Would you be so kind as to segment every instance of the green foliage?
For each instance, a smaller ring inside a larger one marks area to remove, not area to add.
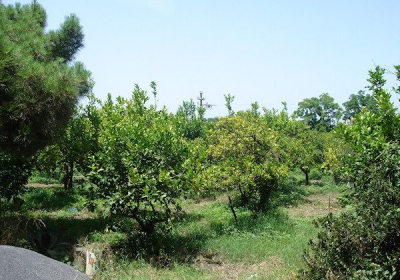
[[[184,101],[183,104],[179,106],[176,115],[175,126],[176,124],[176,129],[184,138],[192,140],[200,137],[204,137],[206,133],[207,129],[210,124],[204,120],[205,108],[201,107],[196,107],[196,106],[193,100],[187,101],[189,102]]]
[[[268,203],[272,192],[277,188],[279,180],[286,175],[288,171],[288,167],[284,162],[284,152],[278,144],[278,133],[265,125],[261,118],[255,117],[237,116],[223,118],[218,121],[214,130],[210,132],[210,143],[209,152],[211,160],[214,164],[212,172],[210,172],[210,180],[214,181],[216,186],[222,189],[238,189],[241,195],[241,204],[249,206],[256,211],[263,211],[267,209]],[[250,111],[249,116],[254,116]]]
[[[95,155],[99,148],[98,140],[99,134],[100,120],[99,111],[97,107],[100,101],[89,95],[89,103],[84,107],[80,107],[76,109],[69,123],[63,136],[56,144],[48,146],[36,156],[36,169],[50,173],[54,173],[55,170],[62,170],[64,174],[63,181],[65,189],[71,189],[73,186],[73,178],[74,170],[76,169],[86,174],[90,171],[90,158]]]
[[[296,135],[296,145],[294,149],[293,148],[295,160],[294,161],[297,167],[304,173],[305,177],[305,183],[309,185],[309,174],[312,169],[317,167],[318,165],[322,163],[324,150],[325,148],[323,138],[325,134],[323,132],[319,132],[312,130],[306,130]]]
[[[331,131],[337,124],[341,117],[342,112],[341,108],[328,93],[322,93],[319,97],[307,98],[300,102],[299,102],[297,111],[295,112],[296,116],[300,118],[305,122],[313,129],[320,131]]]
[[[228,95],[224,95],[224,96],[226,103],[225,105],[228,110],[228,112],[229,116],[233,116],[235,113],[232,108],[232,104],[234,100],[235,96],[234,96],[230,94],[226,94]]]
[[[323,176],[323,171],[322,173],[321,169],[315,168],[311,170],[309,176],[310,174],[310,179],[313,180],[321,180]]]
[[[354,154],[354,150],[351,147],[343,138],[340,133],[333,132],[331,133],[325,134],[324,141],[324,148],[322,152],[322,158],[323,162],[319,166],[325,173],[331,175],[334,181],[337,185],[343,182],[349,181],[348,174],[342,170],[344,158],[349,158]]]
[[[154,97],[154,106],[156,110],[157,108],[157,85],[155,81],[152,81],[150,84],[151,89],[152,87],[152,93]]]
[[[188,171],[190,176],[192,185],[189,191],[188,195],[200,196],[204,197],[208,195],[213,194],[218,190],[217,186],[214,184],[214,180],[210,180],[214,173],[215,166],[210,162],[208,148],[209,150],[209,143],[208,138],[199,138],[187,142],[190,152],[190,156],[188,159],[188,163],[191,167]]]
[[[280,132],[279,140],[279,144],[283,150],[287,151],[288,158],[285,160],[291,169],[298,168],[302,171],[305,176],[305,183],[309,185],[309,174],[312,169],[318,167],[324,161],[324,152],[329,141],[330,133],[320,132],[310,129],[304,122],[296,120],[293,116],[289,116],[286,108],[281,111],[264,109],[264,114],[263,118],[267,123],[268,127]]]
[[[254,118],[255,117],[260,117],[259,108],[260,108],[258,102],[253,102],[251,105],[251,112]]]
[[[287,111],[287,107],[285,102],[283,101],[284,109],[280,111],[275,109],[270,110],[263,108],[263,114],[262,118],[266,123],[267,126],[274,130],[282,133],[288,137],[293,138],[300,134],[309,129],[309,127],[303,122],[296,120],[294,116],[290,116]]]
[[[345,161],[345,170],[348,177],[353,183],[346,201],[351,204],[353,210],[336,217],[331,215],[318,221],[317,225],[322,228],[317,241],[311,243],[311,249],[306,255],[308,268],[304,273],[304,277],[310,279],[398,279],[400,271],[400,213],[399,209],[400,201],[400,141],[400,122],[395,109],[390,100],[390,93],[383,88],[385,82],[383,75],[385,71],[378,66],[374,71],[370,71],[369,87],[373,92],[373,96],[377,101],[378,106],[376,114],[365,109],[353,118],[351,125],[341,127],[341,131],[354,151]]]
[[[17,196],[27,182],[29,177],[31,173],[31,168],[30,164],[29,159],[15,156],[4,152],[0,151],[0,208],[1,213],[1,199],[5,198],[9,200],[12,198]]]
[[[365,94],[365,91],[360,90],[357,95],[354,94],[350,95],[349,99],[347,102],[343,103],[344,110],[343,115],[343,119],[348,121],[352,119],[355,115],[360,113],[364,107],[365,108],[371,112],[376,112],[377,110],[377,103],[373,96],[369,94]]]
[[[82,28],[79,23],[79,20],[76,15],[72,14],[72,15],[66,17],[65,21],[60,27],[59,31],[50,31],[49,35],[51,43],[51,53],[54,59],[63,58],[65,63],[71,62],[74,58],[77,51],[83,47],[83,42],[84,36],[82,30]]]
[[[15,154],[31,155],[62,135],[79,97],[88,92],[91,86],[90,79],[90,74],[81,63],[71,64],[73,58],[82,46],[83,35],[77,18],[73,15],[67,18],[59,30],[45,33],[46,12],[35,0],[32,4],[23,6],[19,4],[6,6],[0,3],[0,70],[0,145],[2,149]]]
[[[116,103],[112,102],[111,95],[100,110],[99,151],[92,159],[92,170],[90,174],[90,181],[96,185],[95,191],[108,201],[110,214],[130,217],[136,220],[143,232],[152,233],[157,223],[164,222],[170,222],[174,209],[179,210],[176,199],[180,197],[186,186],[186,171],[188,167],[186,161],[189,156],[189,150],[188,146],[181,136],[174,128],[174,116],[164,111],[155,111],[153,107],[147,108],[145,104],[148,99],[146,92],[136,86],[131,101],[118,97]]]

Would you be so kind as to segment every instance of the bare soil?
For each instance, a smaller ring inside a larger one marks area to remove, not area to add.
[[[284,263],[277,257],[272,257],[265,261],[261,263],[255,264],[235,264],[223,263],[223,257],[218,255],[216,256],[209,257],[205,256],[199,256],[196,261],[196,267],[202,270],[212,273],[212,275],[216,276],[220,279],[228,280],[233,279],[260,279],[259,277],[265,275],[267,271],[271,273],[276,270],[284,268]]]
[[[329,193],[327,194],[316,194],[308,196],[304,204],[299,205],[295,207],[288,208],[287,211],[290,217],[299,218],[314,218],[320,216],[326,215],[330,213],[336,213],[341,211],[341,207],[337,199],[340,193]]]

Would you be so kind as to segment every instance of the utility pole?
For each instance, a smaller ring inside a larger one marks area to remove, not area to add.
[[[196,98],[200,101],[200,107],[206,107],[204,108],[209,109],[216,105],[211,104],[207,103],[202,104],[204,103],[202,102],[206,100],[205,99],[203,96],[203,92],[202,91],[198,92],[200,93],[200,97]]]
[[[200,97],[198,97],[198,99],[200,102],[200,107],[203,107],[203,100],[204,102],[205,98],[203,98],[203,92],[202,91],[198,92],[200,93]]]

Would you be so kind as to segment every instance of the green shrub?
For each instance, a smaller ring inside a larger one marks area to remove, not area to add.
[[[5,198],[9,200],[19,194],[27,182],[31,172],[31,166],[29,161],[27,158],[19,157],[14,156],[4,152],[0,152],[0,199]]]
[[[313,180],[321,180],[323,176],[323,172],[319,169],[315,168],[311,170],[310,175],[310,179]]]
[[[304,279],[400,279],[400,136],[400,119],[397,115],[396,110],[390,100],[391,96],[383,87],[385,82],[383,75],[385,71],[378,66],[374,71],[370,71],[370,88],[373,92],[379,108],[377,113],[364,110],[352,120],[351,126],[342,126],[341,131],[354,151],[352,155],[346,157],[344,169],[349,179],[354,182],[346,199],[351,205],[352,210],[335,217],[330,215],[317,221],[316,225],[322,229],[317,240],[311,242],[311,247],[305,254],[307,269],[301,274]],[[398,80],[400,78],[400,66],[396,67]]]

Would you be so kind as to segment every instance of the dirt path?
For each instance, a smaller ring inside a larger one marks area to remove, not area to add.
[[[331,213],[337,213],[342,209],[337,199],[340,193],[333,192],[329,193],[315,194],[311,195],[306,198],[306,202],[297,206],[286,209],[290,217],[299,218],[313,218]]]
[[[267,271],[270,275],[277,270],[282,269],[284,266],[283,262],[277,257],[272,257],[265,261],[261,263],[248,265],[249,264],[226,264],[221,261],[217,259],[212,258],[199,257],[196,261],[196,267],[211,274],[213,276],[209,279],[234,280],[232,279],[265,279]],[[205,279],[208,279],[206,276]]]

